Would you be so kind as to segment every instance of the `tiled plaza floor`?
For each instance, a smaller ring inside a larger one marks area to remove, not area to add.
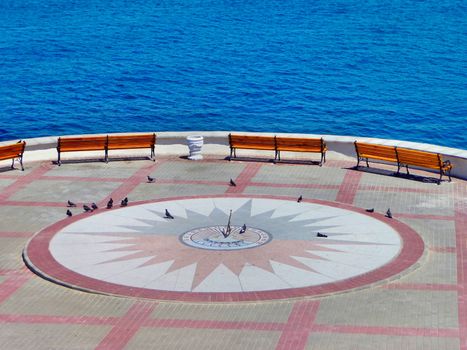
[[[323,167],[314,165],[229,161],[212,158],[196,162],[168,156],[153,162],[140,160],[112,162],[67,163],[59,167],[48,162],[26,164],[26,171],[8,170],[4,161],[0,173],[0,349],[302,349],[467,349],[467,182],[458,179],[438,185],[425,177],[431,174],[418,172],[415,178],[389,176],[392,167],[385,174],[353,170],[353,162],[329,160]],[[190,300],[189,292],[179,298],[146,299],[90,293],[53,283],[31,272],[23,262],[22,253],[31,238],[39,231],[46,235],[56,223],[66,222],[66,201],[71,200],[77,203],[72,220],[85,217],[81,206],[95,201],[101,209],[111,196],[117,205],[123,197],[129,197],[131,210],[136,202],[148,203],[166,198],[219,198],[224,195],[228,197],[291,199],[302,195],[306,204],[325,204],[365,214],[364,208],[375,208],[375,217],[380,221],[392,223],[382,215],[390,206],[396,231],[415,232],[421,244],[405,241],[409,245],[397,262],[389,261],[384,273],[365,274],[356,282],[336,282],[320,292],[315,289],[300,289],[298,294],[279,289],[270,301],[261,291],[246,301],[232,293],[219,298]],[[147,174],[156,178],[155,183],[146,183]],[[230,177],[237,183],[237,187],[229,186]]]

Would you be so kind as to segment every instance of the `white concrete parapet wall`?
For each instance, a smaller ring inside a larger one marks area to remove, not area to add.
[[[308,134],[266,133],[252,133],[237,131],[231,131],[232,133],[258,135],[271,135],[295,137],[310,137],[323,138],[327,144],[329,152],[327,159],[356,159],[354,141],[401,147],[442,154],[444,160],[450,160],[453,165],[452,176],[467,180],[467,150],[451,148],[428,144],[396,140],[347,136]],[[189,132],[157,132],[156,155],[171,155],[188,156],[188,149],[186,142],[186,137],[192,135],[200,135],[204,137],[203,155],[229,156],[228,131],[191,131]],[[57,160],[57,154],[56,149],[58,136],[51,136],[39,138],[26,139],[27,144],[24,159],[26,167],[28,161],[47,160]],[[103,152],[72,152],[65,155],[64,159],[88,158],[95,155],[99,156]],[[131,151],[115,151],[115,154],[136,154]],[[13,139],[12,141],[0,142],[0,146],[18,141]],[[65,135],[69,136],[91,136],[89,135]],[[137,154],[141,154],[141,150],[137,150]],[[124,133],[128,135],[137,133]]]

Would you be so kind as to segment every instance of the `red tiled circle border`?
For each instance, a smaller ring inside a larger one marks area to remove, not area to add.
[[[416,263],[423,253],[424,249],[424,243],[420,236],[410,227],[395,219],[390,219],[379,213],[367,213],[362,209],[346,204],[315,199],[309,199],[304,201],[352,211],[372,217],[384,222],[397,231],[401,238],[403,243],[401,250],[396,258],[379,268],[348,279],[322,285],[279,290],[248,292],[211,292],[207,293],[167,291],[125,286],[102,281],[81,275],[64,267],[55,260],[48,248],[50,242],[56,233],[72,223],[100,212],[78,214],[74,216],[57,222],[39,232],[31,238],[23,252],[24,259],[29,268],[39,275],[52,282],[76,289],[95,293],[160,300],[200,302],[225,302],[270,300],[317,296],[341,292],[366,286],[384,280],[401,273]],[[252,198],[297,200],[294,198],[279,196],[259,195],[223,194],[221,195],[197,196],[185,196],[133,202],[130,206],[173,200],[228,197],[235,198]]]

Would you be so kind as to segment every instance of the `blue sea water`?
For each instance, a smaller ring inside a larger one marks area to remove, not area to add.
[[[0,140],[82,133],[144,131],[223,130],[316,133],[369,136],[426,142],[467,149],[467,2],[451,0],[404,1],[400,0],[230,0],[114,0],[0,0]]]

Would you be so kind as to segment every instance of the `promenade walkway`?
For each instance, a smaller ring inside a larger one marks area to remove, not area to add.
[[[353,170],[354,162],[330,159],[324,166],[259,162],[229,162],[215,156],[196,162],[166,155],[155,162],[130,161],[67,163],[59,167],[48,162],[26,163],[26,171],[0,170],[0,349],[332,349],[467,349],[467,181],[457,179],[437,185],[427,177],[436,175],[415,171],[416,178],[395,177],[384,174]],[[226,227],[231,210],[232,235],[226,240],[219,235]],[[91,213],[83,213],[82,206],[94,202],[100,207]],[[104,209],[110,197],[114,199],[114,209]],[[120,208],[120,200],[127,197],[129,206]],[[67,208],[67,199],[77,203],[77,208]],[[166,208],[176,219],[164,218]],[[389,207],[394,219],[383,216]],[[23,261],[23,250],[28,261],[35,273]],[[153,184],[147,181],[147,175],[155,178]],[[66,210],[72,210],[73,217],[67,217]],[[239,233],[245,223],[246,233]],[[328,237],[317,237],[318,231]]]

